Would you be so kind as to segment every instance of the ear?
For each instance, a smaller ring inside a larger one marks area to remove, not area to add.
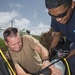
[[[72,10],[75,6],[75,2],[73,0],[72,5]]]
[[[6,45],[7,47],[8,45],[8,44],[4,39],[4,41]]]

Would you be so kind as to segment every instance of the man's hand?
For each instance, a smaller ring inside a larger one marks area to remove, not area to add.
[[[49,68],[52,70],[52,74],[50,75],[62,75],[61,71],[59,71],[61,70],[57,68],[53,65]]]
[[[50,71],[51,75],[62,75],[60,69],[57,68],[53,65],[49,67],[51,72]],[[43,62],[43,69],[49,65],[52,64],[47,60]]]

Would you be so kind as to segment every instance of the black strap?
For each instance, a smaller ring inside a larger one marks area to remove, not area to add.
[[[17,73],[13,60],[9,51],[8,49],[8,53],[10,57],[12,64],[13,67],[16,73],[16,75],[17,75]]]

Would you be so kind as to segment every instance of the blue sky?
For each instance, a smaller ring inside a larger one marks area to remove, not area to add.
[[[32,35],[33,34],[39,35],[43,32],[45,32],[49,30],[51,21],[51,17],[48,15],[48,11],[45,6],[45,0],[1,0],[0,5],[0,28],[5,29],[8,27],[10,27],[12,25],[11,22],[13,19],[13,27],[16,27],[20,30],[25,29],[23,28],[30,30]],[[2,35],[2,31],[0,31],[0,37]]]

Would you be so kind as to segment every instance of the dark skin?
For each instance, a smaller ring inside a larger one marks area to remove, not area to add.
[[[73,8],[74,8],[74,3],[72,3],[72,6],[70,6],[69,10],[67,5],[67,7],[63,6],[65,5],[62,5],[56,8],[52,9],[48,9],[48,10],[51,15],[58,16],[58,15],[63,13],[68,9],[67,14],[67,15],[61,18],[55,18],[56,21],[61,23],[64,24],[68,22],[71,16]]]
[[[72,2],[72,4],[69,9],[67,8],[69,7],[64,7],[66,6],[62,5],[56,8],[50,9],[48,9],[48,11],[51,15],[58,16],[58,15],[63,13],[68,9],[67,14],[67,15],[61,18],[53,18],[60,23],[65,24],[70,20],[72,13],[73,10],[75,5],[75,2]],[[59,40],[62,33],[60,32],[55,32],[54,35],[51,46],[50,47],[50,54],[51,52],[51,48],[52,48],[56,46]],[[69,55],[66,57],[68,58],[75,55],[75,50],[74,50],[72,51],[71,51]]]

